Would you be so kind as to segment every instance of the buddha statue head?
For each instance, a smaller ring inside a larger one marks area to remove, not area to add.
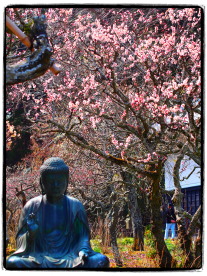
[[[42,190],[42,194],[47,194],[47,189],[49,194],[51,191],[52,193],[56,193],[56,189],[64,189],[63,194],[65,194],[67,189],[69,178],[69,168],[61,158],[57,157],[54,157],[47,159],[40,168],[40,185]]]

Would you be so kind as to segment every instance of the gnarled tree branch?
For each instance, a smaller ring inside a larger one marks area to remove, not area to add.
[[[33,43],[34,52],[25,60],[13,65],[6,65],[6,84],[11,85],[24,82],[41,76],[50,68],[54,61],[51,59],[52,53],[52,49],[49,44],[48,38],[47,37],[45,19],[41,17],[39,17],[34,20],[33,33],[33,38],[36,43]]]

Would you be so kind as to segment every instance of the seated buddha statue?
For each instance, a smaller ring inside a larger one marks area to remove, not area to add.
[[[6,260],[6,269],[20,269],[24,268],[29,269],[66,268],[105,268],[109,267],[109,259],[104,255],[93,251],[90,244],[90,233],[86,213],[82,204],[79,200],[66,195],[69,176],[69,167],[65,164],[63,160],[57,157],[53,157],[46,160],[40,168],[40,184],[42,191],[42,195],[33,198],[27,202],[21,214],[16,238],[17,242],[17,250]]]

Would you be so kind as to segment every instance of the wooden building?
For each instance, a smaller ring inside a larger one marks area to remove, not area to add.
[[[184,210],[185,210],[192,215],[195,214],[195,213],[200,205],[201,205],[202,201],[201,200],[202,193],[201,189],[201,185],[197,185],[199,186],[189,187],[187,187],[182,189],[182,193],[184,194],[182,206]]]
[[[183,209],[190,213],[191,215],[195,214],[196,211],[202,202],[202,195],[201,176],[201,172],[200,168],[193,160],[186,156],[185,156],[182,162],[180,170],[180,178],[181,190],[184,196],[183,195],[183,200],[182,205]],[[165,167],[165,189],[170,192],[168,193],[167,194],[167,201],[171,203],[171,199],[174,188],[173,175],[173,169],[176,159],[176,155],[171,155],[166,162]],[[164,201],[166,202],[166,201],[166,197]]]

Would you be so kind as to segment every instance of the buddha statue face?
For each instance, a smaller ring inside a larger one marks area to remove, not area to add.
[[[41,174],[40,180],[40,184],[42,189],[42,193],[47,195],[48,198],[54,198],[52,199],[59,198],[65,194],[67,188],[69,175],[69,167],[65,164],[63,160],[57,157],[54,157],[47,159],[43,164],[40,169],[40,176]]]
[[[42,187],[45,194],[49,197],[54,197],[58,198],[62,196],[65,192],[67,188],[68,183],[67,181],[67,177],[65,174],[59,173],[48,173],[48,174],[44,176],[44,180],[42,183]]]

